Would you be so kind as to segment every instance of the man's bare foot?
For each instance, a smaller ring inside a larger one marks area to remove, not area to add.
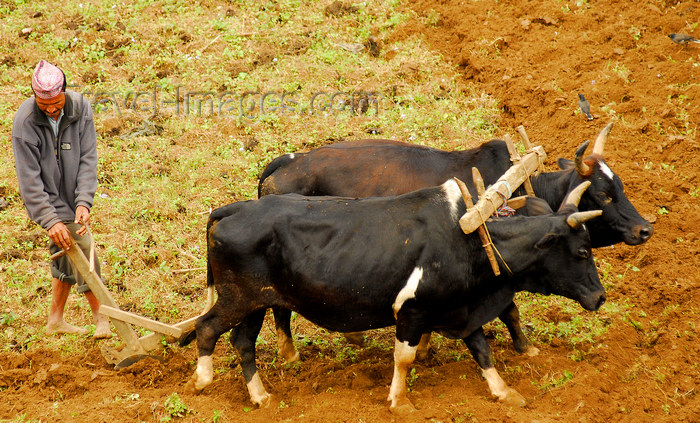
[[[88,333],[88,330],[69,324],[62,320],[58,322],[51,322],[47,324],[46,329],[46,333],[50,335],[57,334],[79,334],[84,335]]]
[[[96,329],[93,335],[93,339],[107,339],[112,337],[113,335],[110,329],[109,320],[105,316],[101,315],[96,320]]]

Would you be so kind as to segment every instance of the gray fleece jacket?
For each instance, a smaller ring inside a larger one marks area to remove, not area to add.
[[[97,165],[96,134],[93,119],[93,113],[88,100],[78,93],[67,90],[63,116],[60,123],[57,137],[55,137],[45,114],[37,106],[34,97],[29,98],[20,107],[13,122],[12,139],[16,170],[21,195],[30,218],[47,230],[60,221],[74,221],[76,206],[81,205],[91,209],[97,185]]]

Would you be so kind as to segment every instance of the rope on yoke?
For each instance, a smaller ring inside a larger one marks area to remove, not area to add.
[[[501,207],[497,208],[493,214],[494,217],[507,217],[512,216],[516,213],[515,209],[507,205],[507,198],[504,194],[497,190],[495,191],[503,198],[503,203]]]
[[[500,180],[499,178],[499,182],[501,182],[505,185],[507,190],[508,190],[508,194],[507,196],[509,199],[512,195],[512,192],[510,184],[507,180]],[[499,193],[500,195],[500,191],[498,191]]]
[[[482,245],[483,248],[488,248],[486,247],[491,246],[503,263],[508,272],[512,275],[513,273],[498,250],[493,242],[488,229],[485,223],[486,223],[480,211],[477,207],[477,212],[480,218],[485,232],[488,240],[487,244]]]

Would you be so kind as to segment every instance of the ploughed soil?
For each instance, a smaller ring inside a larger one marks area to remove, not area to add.
[[[416,421],[513,421],[521,422],[700,421],[700,368],[699,307],[700,185],[700,148],[695,133],[700,117],[698,82],[700,45],[678,46],[665,36],[672,32],[694,33],[700,14],[700,3],[693,1],[516,1],[500,0],[454,1],[418,0],[411,6],[421,18],[402,24],[385,44],[423,33],[433,48],[458,65],[465,85],[473,83],[502,102],[501,128],[507,130],[524,124],[532,141],[543,146],[548,153],[547,168],[554,171],[557,157],[571,158],[580,142],[593,138],[611,120],[617,121],[604,152],[608,163],[624,182],[627,195],[642,215],[654,223],[654,236],[642,246],[619,245],[595,251],[596,258],[610,264],[613,273],[622,275],[608,292],[610,302],[629,305],[594,343],[574,348],[564,336],[546,342],[534,339],[541,352],[537,357],[519,356],[505,336],[490,340],[500,374],[528,400],[524,408],[512,408],[491,399],[486,383],[465,347],[456,342],[443,345],[426,361],[417,363],[409,396],[418,410],[406,415],[392,416],[386,400],[393,370],[392,331],[372,333],[366,348],[347,349],[344,342],[326,334],[327,343],[296,339],[303,361],[289,368],[278,363],[274,341],[260,346],[258,359],[264,383],[275,398],[271,407],[257,410],[250,403],[234,352],[222,340],[215,354],[216,375],[213,384],[199,396],[185,395],[184,386],[194,370],[196,347],[166,350],[164,363],[150,358],[117,372],[105,363],[97,346],[60,358],[53,350],[4,354],[0,361],[0,420],[25,414],[27,419],[46,421],[158,421],[168,417],[190,421],[348,421],[363,422]],[[580,91],[589,99],[595,120],[589,122],[578,112],[577,95]],[[180,397],[167,408],[165,399],[175,393]],[[273,329],[266,321],[264,333]]]

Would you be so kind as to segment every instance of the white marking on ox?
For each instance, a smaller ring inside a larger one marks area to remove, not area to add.
[[[491,393],[501,401],[510,406],[519,407],[525,405],[526,401],[517,391],[507,386],[507,385],[500,376],[495,368],[492,367],[487,369],[482,369],[482,373],[488,384]]]
[[[415,298],[415,295],[418,285],[422,278],[423,273],[423,269],[419,267],[415,267],[413,271],[409,277],[405,286],[401,290],[397,296],[393,305],[394,314],[396,319],[397,314],[403,305],[407,300]]]
[[[613,180],[614,176],[614,174],[613,172],[604,162],[600,161],[598,163],[602,172],[611,180]]]
[[[294,159],[295,158],[295,154],[293,153],[289,153],[288,155],[290,159]]]
[[[445,194],[447,202],[448,202],[453,219],[457,220],[459,216],[457,212],[459,203],[462,199],[462,195],[458,185],[453,179],[451,179],[442,184],[442,189]]]
[[[196,373],[197,378],[195,382],[195,388],[200,391],[213,382],[213,363],[211,355],[205,356],[199,356],[195,375]]]
[[[486,380],[492,394],[493,395],[502,400],[507,396],[507,386],[494,367],[483,370],[482,368],[482,375]]]
[[[266,407],[269,403],[270,399],[270,396],[265,389],[257,372],[256,372],[251,379],[251,381],[247,383],[247,387],[249,392],[250,398],[253,403],[260,406],[262,408]]]
[[[416,351],[416,347],[409,346],[408,341],[400,342],[396,338],[395,343],[394,358],[395,362],[394,372],[389,395],[387,400],[392,402],[391,407],[393,409],[407,403],[413,408],[406,396],[407,395],[406,380],[408,367],[415,359]]]

